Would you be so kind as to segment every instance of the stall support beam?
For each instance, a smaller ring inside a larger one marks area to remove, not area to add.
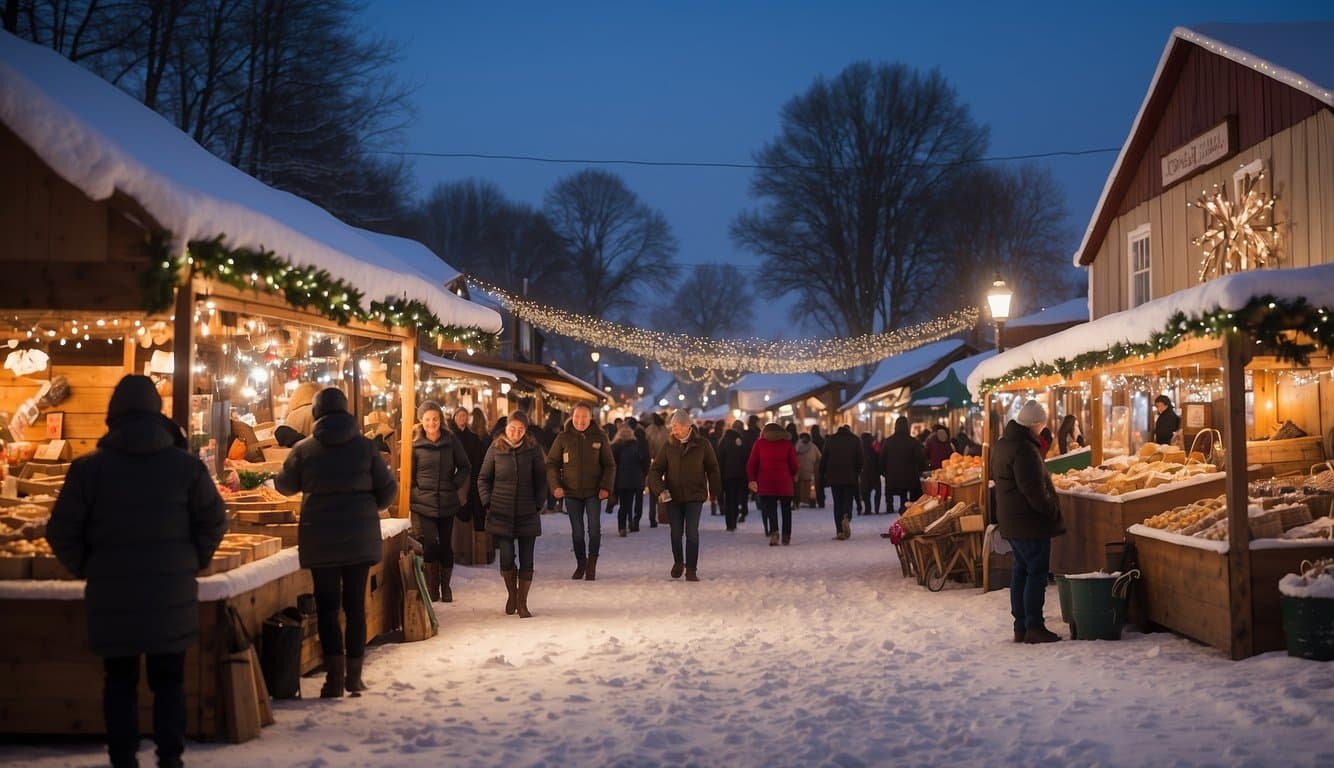
[[[1103,438],[1104,424],[1103,397],[1103,383],[1101,375],[1094,375],[1090,382],[1090,395],[1089,410],[1090,414],[1089,435],[1089,442],[1091,446],[1091,462],[1094,467],[1102,464],[1104,442]]]
[[[1226,416],[1223,432],[1226,460],[1226,495],[1229,539],[1228,560],[1231,639],[1230,655],[1235,661],[1253,656],[1254,638],[1251,586],[1251,563],[1249,541],[1245,391],[1245,367],[1250,358],[1252,341],[1248,335],[1234,331],[1224,334],[1222,347],[1223,377]]]
[[[192,335],[195,303],[195,295],[192,281],[188,280],[184,284],[177,285],[174,312],[173,335],[172,418],[188,434],[190,429],[189,418],[189,409],[191,390],[193,339]]]
[[[409,512],[412,471],[412,434],[417,406],[417,382],[416,369],[418,337],[414,332],[400,345],[401,355],[400,368],[401,374],[400,393],[401,418],[398,433],[400,445],[399,450],[399,487],[397,505],[397,517],[408,517]],[[447,421],[444,428],[450,428]]]
[[[123,374],[128,375],[136,373],[136,355],[137,339],[133,333],[127,333],[124,339],[122,355]]]

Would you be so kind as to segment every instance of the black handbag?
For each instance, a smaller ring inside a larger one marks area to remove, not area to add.
[[[269,693],[275,699],[301,699],[300,680],[300,665],[301,649],[304,637],[302,613],[296,607],[289,607],[265,620],[262,626],[260,664]]]

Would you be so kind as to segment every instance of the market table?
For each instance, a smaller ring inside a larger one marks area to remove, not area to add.
[[[105,732],[102,710],[103,665],[87,648],[86,611],[83,602],[85,581],[0,581],[0,612],[7,626],[0,634],[0,734],[92,734]],[[220,682],[229,639],[228,607],[235,608],[250,639],[258,638],[263,620],[287,607],[296,605],[298,595],[313,592],[310,571],[299,568],[297,548],[288,548],[277,554],[213,576],[199,577],[200,637],[186,655],[187,735],[200,740],[218,739],[225,731]],[[382,519],[382,559],[371,568],[367,589],[368,639],[398,627],[400,587],[396,564],[410,524],[406,519]],[[141,678],[139,701],[141,730],[151,732],[151,697],[145,678]],[[321,663],[317,643],[313,654],[303,653],[303,674]]]

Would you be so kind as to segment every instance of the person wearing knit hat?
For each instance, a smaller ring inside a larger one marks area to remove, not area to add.
[[[334,698],[366,689],[362,676],[367,631],[365,593],[371,565],[382,558],[379,510],[386,509],[397,493],[398,482],[373,442],[364,436],[357,418],[349,412],[347,396],[332,386],[315,394],[312,409],[315,420],[310,437],[295,444],[274,481],[275,489],[286,495],[303,494],[298,539],[299,566],[311,571],[317,607],[317,627],[327,675],[319,696]],[[340,607],[345,620],[345,630],[339,621]]]
[[[444,411],[436,401],[427,400],[420,405],[417,412],[419,424],[413,431],[410,494],[410,509],[412,524],[422,545],[424,568],[428,597],[433,601],[452,603],[451,577],[454,563],[453,532],[455,518],[468,522],[462,507],[468,493],[472,469],[470,460],[462,442],[445,424]]]
[[[678,579],[684,573],[687,581],[698,581],[697,568],[699,549],[699,522],[703,503],[720,495],[722,491],[720,470],[713,446],[698,434],[688,411],[680,408],[671,418],[671,437],[653,459],[648,478],[650,492],[659,499],[671,529],[671,545],[674,558],[671,576]],[[685,548],[681,543],[684,535]]]
[[[1035,400],[1028,400],[1005,428],[1003,434],[992,449],[990,473],[995,483],[996,513],[1001,534],[1009,543],[1014,553],[1010,592],[1014,642],[1043,643],[1058,641],[1060,637],[1046,628],[1043,616],[1052,538],[1065,532],[1057,497],[1039,445],[1039,435],[1046,426],[1047,410]]]
[[[87,645],[103,665],[103,700],[110,764],[132,765],[140,744],[138,693],[142,665],[151,679],[154,739],[161,764],[179,764],[186,744],[186,653],[199,644],[198,570],[207,567],[227,528],[226,510],[207,467],[190,451],[178,426],[161,415],[162,401],[149,377],[129,374],[116,385],[107,412],[108,431],[98,442],[96,450],[72,461],[44,532],[55,556],[77,578],[86,579],[87,589],[79,588],[86,614]],[[63,642],[76,643],[83,638],[61,638]]]

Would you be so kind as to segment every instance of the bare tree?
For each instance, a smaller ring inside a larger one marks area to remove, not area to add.
[[[678,332],[696,337],[720,339],[748,335],[752,327],[754,298],[747,279],[736,266],[728,264],[703,264],[695,267],[670,295],[667,301],[659,303],[655,310],[654,325],[662,330]]]
[[[585,170],[559,181],[545,196],[544,211],[552,227],[564,242],[574,272],[565,305],[571,309],[597,318],[635,307],[641,289],[658,290],[665,288],[678,271],[673,259],[677,252],[677,242],[665,217],[641,201],[618,176],[601,170]]]
[[[902,65],[874,65],[862,62],[851,65],[832,80],[818,79],[807,91],[783,106],[781,135],[754,156],[761,167],[751,182],[751,195],[766,202],[762,209],[741,214],[732,225],[735,242],[766,257],[758,287],[768,297],[797,293],[797,310],[819,329],[837,335],[857,335],[897,327],[939,307],[922,280],[930,274],[935,255],[931,249],[934,201],[962,165],[982,156],[988,132],[976,123],[939,72],[922,73]]]
[[[937,271],[950,279],[937,279],[934,294],[947,305],[981,304],[994,276],[1000,275],[1014,291],[1017,303],[1013,313],[1067,299],[1076,293],[1077,271],[1070,265],[1066,245],[1071,239],[1067,228],[1063,194],[1048,168],[1027,162],[1014,168],[974,166],[957,177],[948,193],[939,197],[935,249],[942,255]]]

